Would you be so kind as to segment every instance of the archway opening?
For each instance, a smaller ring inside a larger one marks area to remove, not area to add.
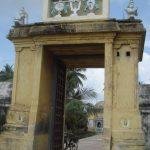
[[[53,88],[52,88],[54,92],[52,98],[52,102],[53,102],[52,106],[54,110],[51,117],[52,120],[51,125],[52,123],[50,134],[50,140],[51,140],[50,144],[53,149],[55,149],[59,148],[63,145],[64,146],[65,141],[65,137],[62,137],[66,128],[65,126],[65,122],[63,122],[63,129],[62,126],[62,121],[59,120],[64,120],[64,115],[62,114],[62,110],[64,113],[66,104],[65,100],[66,98],[63,87],[65,82],[66,82],[64,77],[67,73],[68,70],[71,70],[81,68],[89,68],[87,69],[93,76],[93,70],[90,68],[95,68],[96,71],[99,68],[104,68],[104,50],[105,44],[101,43],[102,44],[90,44],[68,45],[61,45],[45,46],[45,48],[46,52],[53,56],[54,61],[53,65],[55,78],[54,76],[53,80],[55,81],[53,84]],[[99,133],[103,131],[103,117],[96,114],[87,117],[87,120],[86,125],[87,129],[85,130],[90,130],[88,124],[89,126],[90,117],[93,116],[94,132],[95,132]],[[102,94],[104,90],[104,87],[103,89],[98,91],[98,88],[96,87],[95,86],[96,92],[97,93],[102,97],[96,100],[98,101],[91,102],[90,104],[95,107],[96,102],[104,99]],[[89,103],[90,98],[85,101],[86,100],[82,99],[82,105],[84,101],[84,105],[85,104]],[[86,110],[87,111],[85,107],[82,109],[87,116]],[[87,86],[87,82],[82,81],[85,86]],[[98,78],[98,74],[97,73],[97,78],[93,79],[95,82]],[[104,69],[102,77],[103,75],[103,81],[104,79]],[[75,89],[76,92],[79,92],[78,89]],[[101,79],[99,76],[99,81],[97,81],[98,83]],[[63,106],[65,108],[61,109],[59,109]],[[105,85],[102,82],[103,86]],[[64,102],[62,103],[63,98]],[[62,104],[60,107],[60,103]],[[67,129],[67,133],[69,132]]]

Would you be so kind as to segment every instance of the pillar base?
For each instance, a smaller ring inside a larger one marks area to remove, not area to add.
[[[113,141],[115,142],[110,144],[112,144],[112,147],[110,147],[109,142],[110,142],[109,140],[104,138],[103,140],[102,138],[102,148],[101,146],[100,150],[148,150],[150,149],[146,149],[145,145],[143,140],[131,140],[117,141]]]
[[[104,128],[102,138],[102,150],[110,150],[111,148],[111,129],[109,128]]]
[[[110,129],[104,129],[104,132],[102,138],[102,146],[101,150],[148,150],[150,149],[146,149],[145,142],[144,138],[143,133],[141,130],[137,130],[137,132],[132,132],[132,133],[128,131],[121,132],[117,131],[119,132],[113,132],[113,138],[110,133]]]
[[[0,150],[33,150],[33,137],[29,137],[24,135],[18,135],[14,133],[4,132],[0,135]]]
[[[143,140],[138,140],[134,139],[136,140],[128,140],[118,141],[120,140],[116,141],[118,140],[113,141],[112,148],[112,150],[145,150],[145,144]]]
[[[118,132],[118,133],[115,134],[116,133],[112,133],[116,135],[114,137],[112,140],[112,149],[110,150],[145,150],[145,143],[144,139],[143,132],[139,130],[138,130],[135,132],[131,131],[133,132],[126,131],[122,132],[122,134]]]
[[[0,136],[0,150],[48,150],[49,141],[46,139],[48,139],[48,135],[46,134],[44,134],[36,136],[30,136],[26,134],[27,135],[23,134],[25,135],[18,134],[14,132],[15,133],[7,132],[3,132]]]

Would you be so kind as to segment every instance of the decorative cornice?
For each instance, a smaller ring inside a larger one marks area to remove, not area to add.
[[[117,49],[123,45],[129,45],[133,49],[139,49],[139,58],[141,61],[143,51],[146,31],[142,24],[140,20],[132,20],[128,19],[124,20],[120,20],[110,19],[111,20],[106,20],[86,21],[74,22],[52,23],[37,23],[28,25],[16,26],[11,30],[8,36],[8,38],[14,42],[17,48],[18,47],[15,52],[21,52],[24,48],[28,47],[33,51],[34,51],[40,48],[41,50],[42,45],[63,44],[72,44],[89,43],[87,42],[96,43],[110,43],[114,44],[114,48]]]
[[[116,50],[121,49],[121,47],[126,45],[130,46],[131,49],[138,49],[139,48],[139,44],[134,44],[136,43],[132,44],[134,43],[130,43],[130,41],[124,41],[121,43],[114,44],[114,49]]]
[[[141,22],[134,20],[135,21],[127,20],[123,21],[117,20],[96,20],[98,21],[94,21],[82,22],[84,21],[79,22],[75,22],[57,23],[37,23],[29,25],[23,26],[17,26],[10,30],[10,32],[8,36],[8,39],[13,40],[13,39],[22,38],[41,36],[48,35],[65,34],[69,34],[80,33],[78,34],[85,33],[112,33],[114,32],[119,33],[124,33],[122,32],[129,33],[141,33],[145,32],[145,30]]]

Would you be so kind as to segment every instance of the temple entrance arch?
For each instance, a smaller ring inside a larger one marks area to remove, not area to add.
[[[49,132],[50,132],[49,137],[50,135],[50,149],[57,150],[63,149],[63,132],[64,112],[65,92],[65,76],[66,68],[90,68],[92,67],[97,68],[104,67],[104,51],[105,45],[104,43],[94,44],[80,44],[76,45],[72,44],[66,45],[68,44],[52,45],[48,45],[44,46],[44,50],[45,56],[51,55],[52,57],[52,67],[51,65],[52,71],[52,85],[51,85],[53,90],[51,99],[52,103],[50,110],[55,110],[52,112],[52,116],[50,116],[50,120],[51,120]],[[43,58],[48,61],[49,61],[47,56],[47,58]]]
[[[104,116],[104,146],[104,150],[115,150],[119,149],[124,150],[143,150],[144,148],[143,134],[141,128],[141,123],[138,105],[137,94],[138,90],[137,86],[138,80],[138,63],[142,58],[145,33],[142,23],[138,20],[99,20],[97,21],[85,21],[77,22],[55,23],[43,23],[21,26],[17,26],[9,33],[9,39],[12,40],[15,45],[16,51],[16,59],[13,89],[12,104],[7,117],[7,131],[0,136],[0,149],[7,150],[60,150],[62,143],[62,133],[63,129],[62,122],[63,111],[62,106],[63,106],[62,99],[64,99],[62,84],[64,86],[64,79],[60,80],[65,76],[65,67],[105,67],[105,93]],[[59,82],[56,83],[56,77],[60,78]],[[60,61],[55,61],[55,57]],[[61,104],[61,106],[57,105],[55,104]]]

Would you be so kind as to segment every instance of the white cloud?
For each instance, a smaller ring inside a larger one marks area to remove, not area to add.
[[[139,63],[139,78],[140,82],[141,82],[145,83],[150,84],[150,54],[146,53],[144,53],[143,56],[143,61]]]
[[[148,38],[145,42],[145,47],[150,48],[150,40]]]
[[[85,74],[87,78],[86,82],[85,80],[84,83],[84,87],[86,87],[91,88],[95,90],[96,93],[97,91],[97,97],[95,101],[94,99],[94,103],[96,103],[96,102],[104,99],[104,89],[103,91],[104,87],[104,69],[97,69],[93,68],[95,69],[87,69],[86,73]]]
[[[150,27],[147,27],[146,30],[146,34],[145,47],[150,48]]]

